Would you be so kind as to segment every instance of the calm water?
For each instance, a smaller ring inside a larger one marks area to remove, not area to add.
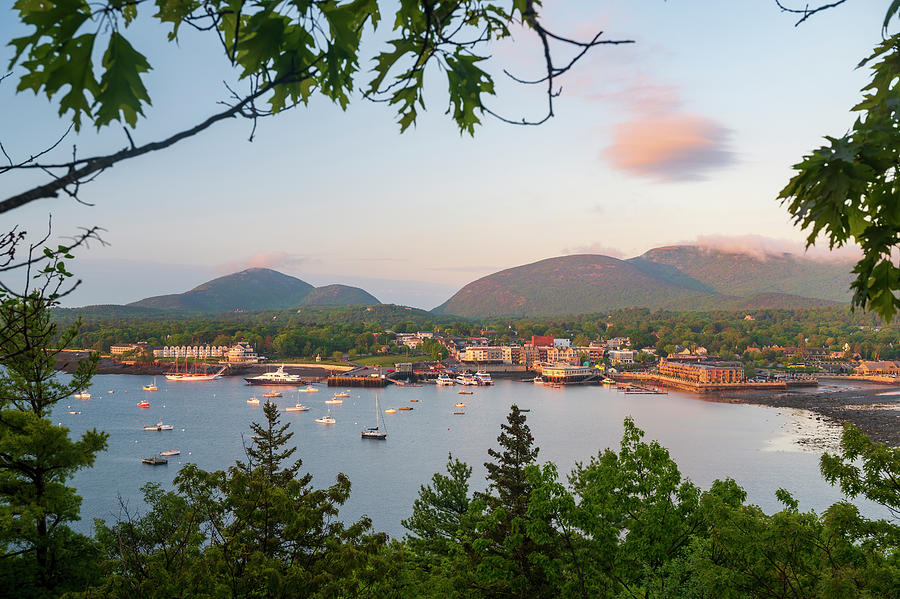
[[[414,410],[384,416],[389,435],[386,441],[361,440],[359,430],[375,423],[374,390],[352,389],[342,405],[325,406],[333,391],[323,385],[318,393],[300,393],[288,386],[275,401],[282,408],[300,401],[312,408],[308,412],[282,413],[282,421],[291,423],[298,454],[318,487],[331,484],[339,471],[347,474],[353,483],[352,497],[341,512],[345,520],[368,514],[377,528],[399,537],[404,531],[399,521],[408,516],[420,486],[436,471],[443,471],[449,451],[473,466],[473,486],[481,489],[488,448],[497,446],[496,439],[512,402],[531,410],[527,419],[540,450],[539,461],[553,460],[562,474],[606,447],[618,448],[624,417],[631,415],[649,439],[655,439],[668,448],[684,474],[706,489],[715,478],[734,477],[748,492],[748,499],[769,511],[780,509],[773,492],[782,485],[796,495],[804,509],[823,509],[840,498],[840,492],[823,481],[818,472],[819,452],[803,449],[795,443],[798,434],[835,434],[804,413],[763,407],[705,402],[689,394],[629,395],[604,387],[549,388],[499,379],[494,387],[475,389],[474,395],[458,395],[459,387],[404,388],[393,386],[378,391],[381,409],[411,406]],[[237,376],[206,383],[168,382],[158,377],[159,392],[141,391],[150,378],[128,375],[98,375],[90,389],[92,399],[61,401],[52,417],[77,435],[93,426],[110,434],[108,451],[100,455],[92,469],[79,473],[72,482],[84,499],[82,530],[87,531],[92,517],[115,519],[119,514],[119,495],[133,509],[141,507],[139,487],[149,480],[170,486],[181,464],[190,461],[206,469],[222,469],[243,456],[242,442],[249,442],[249,422],[263,420],[262,408],[245,403],[252,396],[261,397],[266,388],[248,387]],[[140,458],[170,449],[182,450],[166,467],[141,465]],[[145,432],[142,427],[159,421],[176,426],[174,431]],[[337,424],[326,426],[313,422],[330,408]],[[465,416],[451,414],[457,401],[468,403]],[[150,409],[137,408],[136,403],[147,397]],[[82,411],[80,415],[68,415],[69,409]]]

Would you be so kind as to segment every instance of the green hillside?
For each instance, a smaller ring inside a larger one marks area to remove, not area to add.
[[[498,272],[469,283],[433,312],[470,317],[503,316],[544,316],[594,313],[629,307],[661,308],[683,311],[712,310],[743,310],[773,308],[801,308],[846,303],[849,299],[850,264],[846,263],[821,262],[785,254],[767,257],[708,250],[694,246],[674,246],[651,250],[640,257],[624,260],[598,255],[577,255],[552,258]]]
[[[472,317],[481,316],[526,315],[532,316],[588,313],[633,306],[660,307],[668,301],[686,300],[699,294],[696,290],[680,287],[648,275],[626,261],[599,255],[572,255],[543,260],[532,264],[512,268],[484,277],[465,286],[446,302],[433,311],[437,313]]]
[[[645,267],[649,263],[659,268],[669,268],[669,272],[706,286],[713,292],[737,296],[744,296],[767,293],[787,294],[844,303],[850,301],[851,262],[821,261],[790,254],[763,254],[757,255],[704,248],[697,246],[671,246],[652,249],[639,257],[628,260],[635,265]]]
[[[206,312],[221,312],[235,310],[254,310],[281,309],[299,305],[315,287],[301,280],[269,269],[259,268],[252,268],[215,279],[202,284],[185,293],[159,296],[144,299],[127,305],[149,308]]]
[[[378,304],[381,302],[371,294],[360,288],[337,284],[334,284],[316,288],[309,292],[303,301],[303,305],[314,306],[314,305],[331,306],[358,305],[367,305]]]

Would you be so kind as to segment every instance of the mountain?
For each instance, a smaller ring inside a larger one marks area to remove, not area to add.
[[[333,284],[313,289],[305,298],[302,305],[313,306],[371,305],[380,303],[380,301],[368,292],[360,288],[338,284]]]
[[[434,309],[435,313],[474,317],[478,316],[580,314],[634,306],[662,307],[665,302],[685,299],[698,295],[698,291],[673,284],[643,272],[626,261],[602,255],[570,255],[545,260],[501,271],[469,283],[442,305]]]
[[[815,260],[787,253],[752,254],[686,245],[656,248],[628,261],[643,272],[656,272],[661,279],[685,286],[689,284],[705,287],[712,292],[740,296],[768,293],[782,293],[843,303],[849,302],[851,295],[849,290],[853,265],[852,261],[827,261]]]
[[[340,285],[331,285],[319,288],[297,278],[264,268],[251,268],[206,282],[187,292],[146,298],[127,305],[133,307],[172,311],[221,312],[236,310],[274,310],[291,308],[303,305],[330,305],[375,304],[381,303],[362,289]]]
[[[848,302],[851,263],[821,262],[788,254],[765,255],[757,256],[691,246],[672,246],[651,250],[639,257],[623,260],[600,255],[574,255],[552,258],[494,273],[468,284],[433,312],[469,317],[516,315],[535,316],[590,313],[629,307],[641,307],[677,310],[744,310],[770,308],[801,308]]]

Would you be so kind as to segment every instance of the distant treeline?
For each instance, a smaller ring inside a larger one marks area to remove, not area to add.
[[[653,347],[663,356],[681,347],[705,347],[710,353],[730,357],[741,356],[749,346],[762,348],[766,345],[820,347],[842,350],[845,344],[865,358],[900,358],[900,328],[895,324],[887,325],[871,314],[835,307],[788,310],[756,310],[749,312],[680,312],[625,309],[602,314],[538,318],[524,317],[471,320],[392,305],[364,307],[305,307],[298,310],[192,315],[132,309],[120,311],[98,307],[87,310],[54,310],[54,318],[66,326],[81,317],[81,326],[73,343],[78,346],[107,352],[111,344],[145,341],[154,346],[198,344],[224,345],[245,340],[269,357],[329,356],[336,352],[371,353],[375,348],[390,344],[393,337],[386,330],[398,333],[425,330],[449,336],[485,336],[500,344],[523,342],[538,334],[570,338],[578,346],[599,338],[630,337],[633,348]]]

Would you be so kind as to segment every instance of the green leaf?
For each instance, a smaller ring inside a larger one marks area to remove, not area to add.
[[[150,104],[150,98],[141,79],[141,74],[149,71],[151,67],[144,56],[135,50],[127,40],[116,31],[111,36],[103,61],[104,72],[100,82],[100,90],[95,103],[96,115],[94,123],[98,129],[115,120],[127,122],[132,128],[136,126],[138,114],[143,116],[143,104]]]

